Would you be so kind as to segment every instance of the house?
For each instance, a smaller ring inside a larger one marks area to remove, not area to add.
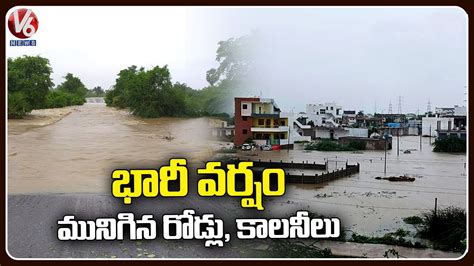
[[[440,129],[442,130],[437,130],[437,139],[444,139],[448,137],[453,136],[457,137],[463,140],[467,140],[466,131],[467,130],[444,130]]]
[[[228,125],[228,122],[223,120],[217,119],[209,119],[208,122],[209,127],[211,131],[211,136],[215,138],[228,140],[233,138],[235,134],[235,126],[231,125]]]
[[[435,114],[442,117],[443,116],[450,116],[454,115],[455,111],[455,108],[453,107],[435,107]]]
[[[344,110],[342,116],[342,125],[351,126],[355,124],[356,124],[357,121],[356,120],[357,114],[355,110]]]
[[[342,107],[338,105],[334,102],[330,103],[320,104],[306,104],[306,113],[308,117],[308,120],[313,121],[315,126],[320,126],[337,127],[340,122],[341,122],[343,113],[342,111]]]
[[[280,145],[284,146],[289,145],[293,145],[294,141],[288,138],[290,132],[289,121],[288,117],[283,116],[280,109],[273,99],[268,99],[257,97],[235,97],[235,132],[234,143],[236,146],[240,146],[250,140],[259,145],[263,145],[267,144],[272,145]]]
[[[437,131],[444,130],[452,130],[454,127],[454,118],[452,117],[423,117],[422,120],[422,135],[425,136],[437,136]]]

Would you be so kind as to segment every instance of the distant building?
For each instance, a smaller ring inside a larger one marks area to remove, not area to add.
[[[315,126],[320,126],[337,127],[339,122],[341,122],[343,113],[342,107],[333,102],[332,103],[318,104],[306,104],[306,113],[308,117],[308,120],[313,121]]]
[[[444,139],[451,136],[454,136],[459,138],[465,140],[467,139],[466,134],[466,130],[437,130],[437,139]]]
[[[423,117],[422,120],[422,135],[425,136],[437,136],[437,131],[444,130],[452,130],[454,127],[454,118],[452,117]]]
[[[211,136],[215,138],[228,140],[233,138],[235,134],[235,126],[231,125],[228,125],[227,121],[222,120],[218,119],[209,119],[208,122],[211,132]]]
[[[366,128],[349,128],[337,127],[339,128],[319,127],[317,126],[312,128],[311,133],[312,133],[311,138],[314,139],[327,139],[338,140],[339,138],[346,137],[360,137],[367,138],[368,136],[368,129]]]
[[[442,117],[445,116],[453,116],[455,112],[455,108],[453,107],[436,107],[435,110],[435,114]]]
[[[406,119],[406,118],[405,114],[375,114],[374,117],[379,118],[381,118],[384,123],[395,122],[399,123],[403,123]]]
[[[342,120],[341,124],[347,126],[351,126],[355,124],[356,124],[357,120],[356,121],[357,114],[355,110],[344,110],[342,116]]]
[[[295,140],[288,139],[290,129],[288,122],[288,117],[281,116],[281,111],[273,99],[267,99],[256,97],[245,98],[241,97],[235,97],[235,132],[234,143],[237,147],[243,144],[248,140],[251,140],[258,145],[262,145],[266,144],[273,145],[292,145]]]

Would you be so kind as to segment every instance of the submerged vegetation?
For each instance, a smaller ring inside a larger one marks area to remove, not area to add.
[[[462,252],[466,249],[466,226],[467,228],[466,214],[465,210],[460,208],[451,206],[437,211],[433,210],[429,212],[424,213],[422,217],[423,221],[418,228],[420,237],[422,237],[430,240],[434,243],[434,247],[439,249],[452,250]]]
[[[308,150],[329,151],[350,151],[365,150],[366,146],[365,142],[352,141],[348,144],[347,145],[338,143],[338,142],[330,140],[323,139],[315,143],[309,143],[304,146],[304,150]]]
[[[466,141],[457,137],[453,136],[448,136],[447,138],[443,139],[439,139],[435,141],[433,145],[434,145],[433,151],[436,152],[466,152]]]
[[[368,236],[360,235],[356,233],[353,233],[352,238],[348,240],[352,242],[363,243],[378,244],[395,245],[399,246],[410,247],[420,248],[427,247],[418,242],[413,242],[405,238],[409,236],[409,232],[403,229],[399,229],[394,232],[388,233],[380,237]]]
[[[466,238],[467,236],[466,231],[467,227],[466,220],[466,213],[464,209],[451,206],[444,209],[434,210],[424,213],[420,216],[411,216],[403,219],[405,223],[414,225],[418,232],[416,236],[430,240],[433,244],[433,248],[445,250],[450,250],[459,252],[463,252],[466,248]]]

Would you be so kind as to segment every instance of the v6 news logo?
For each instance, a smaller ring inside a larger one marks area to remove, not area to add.
[[[8,27],[11,33],[16,37],[20,39],[27,39],[33,36],[37,32],[39,23],[36,14],[30,9],[21,8],[13,11],[10,15],[8,19]],[[33,40],[11,40],[10,43],[11,46],[35,46],[37,41]]]

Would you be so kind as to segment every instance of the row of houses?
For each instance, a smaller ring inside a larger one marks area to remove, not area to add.
[[[334,102],[319,104],[306,104],[306,112],[295,113],[282,111],[274,99],[255,97],[236,97],[234,101],[235,107],[234,125],[229,125],[224,121],[218,121],[214,123],[212,133],[214,137],[233,139],[235,145],[239,146],[247,142],[252,142],[258,145],[271,145],[290,146],[299,141],[310,141],[316,139],[331,139],[338,140],[344,138],[370,138],[369,133],[379,132],[371,136],[381,136],[382,131],[394,135],[419,135],[437,137],[441,138],[452,135],[466,139],[466,108],[457,106],[450,108],[436,108],[434,114],[428,114],[421,118],[413,114],[382,114],[368,115],[352,110],[343,110],[343,107]]]

